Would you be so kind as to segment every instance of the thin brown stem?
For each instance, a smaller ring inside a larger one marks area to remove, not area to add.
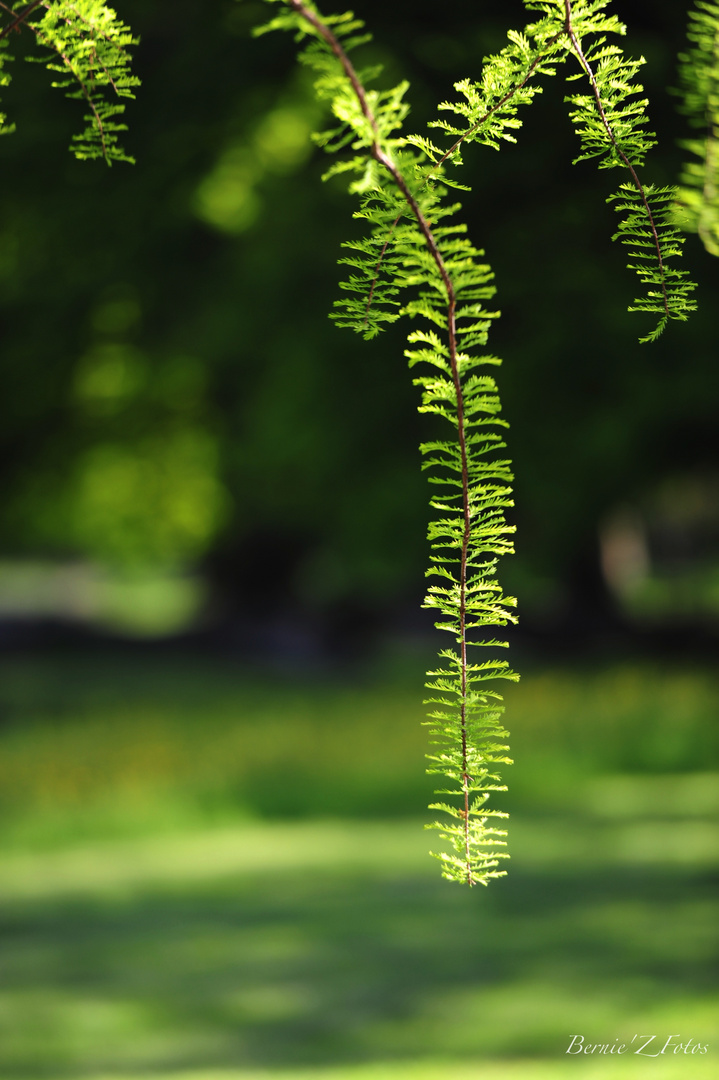
[[[430,224],[423,214],[403,175],[394,161],[381,147],[377,121],[368,103],[366,93],[352,64],[337,38],[325,24],[299,0],[287,0],[288,5],[310,24],[329,46],[341,65],[352,86],[361,110],[371,129],[373,136],[370,152],[376,161],[389,172],[410,209],[443,282],[447,296],[447,326],[450,363],[457,404],[458,437],[461,459],[464,526],[460,568],[460,630],[461,698],[460,715],[462,738],[462,784],[464,803],[464,840],[467,883],[473,885],[470,850],[469,788],[466,702],[467,688],[466,602],[467,598],[467,563],[471,526],[468,461],[464,419],[464,401],[457,356],[456,329],[456,292]]]
[[[619,145],[605,112],[596,78],[576,36],[572,23],[572,13],[571,0],[564,0],[566,14],[565,29],[577,57],[590,82],[601,122],[615,151],[628,170],[646,211],[657,255],[660,273],[660,282],[665,313],[668,319],[670,315],[663,255],[657,229],[644,187],[633,165]]]
[[[33,11],[45,1],[43,0],[33,0],[15,19],[0,31],[0,41],[22,25]],[[4,5],[2,6],[6,10],[10,10]]]
[[[318,17],[315,13],[306,7],[302,0],[286,0],[289,6],[308,22],[312,25],[329,46],[340,62],[351,83],[363,114],[370,124],[375,137],[380,138],[375,118],[368,104],[365,90],[354,68],[336,36]]]

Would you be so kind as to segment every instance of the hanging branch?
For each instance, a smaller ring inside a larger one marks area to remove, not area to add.
[[[98,0],[34,0],[29,5],[0,3],[0,8],[13,18],[0,29],[0,44],[5,44],[12,32],[19,32],[24,26],[33,33],[38,44],[51,53],[51,60],[33,56],[32,61],[43,63],[51,71],[60,75],[51,85],[64,89],[68,97],[84,100],[89,111],[85,118],[86,125],[82,133],[73,137],[71,149],[78,159],[103,158],[109,166],[114,161],[133,161],[122,149],[118,136],[126,130],[126,125],[117,121],[126,108],[117,99],[132,98],[139,79],[130,73],[129,47],[138,43],[129,30],[116,16],[114,11]],[[0,57],[3,61],[8,58],[5,51]]]
[[[493,275],[454,218],[459,206],[447,201],[452,189],[470,190],[447,175],[448,167],[462,165],[461,150],[470,141],[497,148],[521,125],[517,111],[541,91],[539,76],[551,76],[568,55],[575,55],[592,92],[568,98],[583,150],[577,160],[600,156],[600,167],[624,166],[632,179],[615,197],[624,216],[617,234],[629,244],[635,268],[649,292],[630,309],[657,312],[660,325],[643,341],[656,337],[669,318],[684,319],[693,306],[686,297],[694,285],[666,262],[681,250],[676,231],[666,218],[673,191],[643,185],[637,172],[654,137],[645,131],[645,103],[632,81],[641,62],[625,60],[617,47],[606,45],[605,34],[625,32],[615,16],[604,13],[609,0],[524,0],[542,16],[522,33],[510,32],[505,49],[485,60],[479,81],[464,80],[454,85],[461,99],[439,107],[455,116],[433,124],[453,140],[446,150],[422,136],[400,134],[408,112],[405,82],[389,90],[369,89],[379,69],[356,69],[348,54],[368,39],[354,14],[321,16],[312,0],[268,0],[282,11],[257,33],[286,29],[306,44],[299,58],[314,70],[316,94],[328,103],[337,125],[314,138],[328,152],[339,155],[325,177],[348,173],[361,205],[354,216],[365,223],[366,235],[343,246],[351,252],[340,261],[351,269],[332,318],[370,338],[403,315],[421,321],[409,335],[406,355],[422,393],[420,411],[437,416],[452,429],[452,437],[423,443],[424,466],[436,491],[430,505],[439,514],[428,525],[431,548],[429,575],[441,580],[428,588],[425,606],[438,611],[437,627],[451,634],[454,647],[440,651],[443,667],[429,673],[430,737],[438,752],[429,755],[430,771],[449,782],[436,793],[457,800],[431,804],[451,820],[432,824],[453,850],[438,853],[444,877],[473,885],[504,874],[498,867],[505,835],[490,819],[507,815],[484,807],[492,791],[505,790],[495,767],[508,762],[501,701],[493,680],[518,678],[505,661],[470,662],[470,649],[477,644],[504,648],[506,641],[475,641],[475,632],[515,622],[515,599],[504,595],[496,579],[497,558],[513,550],[504,511],[512,506],[510,462],[498,455],[505,447],[496,383],[478,369],[501,363],[495,356],[473,353],[485,344],[495,313],[483,305],[494,296]],[[589,34],[595,39],[590,48],[582,43]]]
[[[362,197],[357,216],[369,224],[369,236],[347,245],[354,254],[343,260],[356,272],[342,285],[349,295],[337,304],[336,321],[368,335],[403,314],[424,320],[426,326],[409,334],[409,366],[430,365],[432,373],[414,378],[422,390],[421,411],[438,415],[452,426],[453,438],[424,444],[421,448],[437,492],[430,503],[441,515],[429,525],[433,561],[428,573],[442,580],[429,588],[426,605],[439,611],[439,627],[451,633],[456,648],[442,650],[443,669],[430,672],[430,737],[441,749],[430,757],[430,770],[451,783],[437,794],[456,796],[459,804],[432,803],[451,819],[433,824],[454,851],[438,853],[444,876],[473,886],[504,874],[498,868],[505,832],[492,826],[492,818],[507,816],[484,806],[491,790],[504,790],[494,769],[507,759],[499,693],[486,689],[488,680],[517,678],[503,660],[472,664],[468,654],[474,629],[515,621],[513,598],[504,596],[495,579],[497,556],[512,551],[503,511],[511,505],[509,463],[496,455],[504,446],[495,380],[478,373],[479,366],[499,364],[495,357],[472,357],[467,350],[484,343],[494,316],[481,302],[493,296],[490,268],[476,261],[479,254],[464,236],[465,228],[450,221],[458,207],[446,204],[441,169],[430,157],[434,183],[427,183],[428,155],[416,141],[396,135],[407,113],[404,84],[385,92],[366,88],[374,72],[358,71],[348,53],[366,38],[358,33],[363,25],[351,16],[320,16],[315,6],[302,0],[284,0],[285,11],[262,29],[291,29],[311,39],[301,58],[317,72],[317,92],[327,100],[340,126],[316,138],[331,153],[348,147],[355,156],[336,162],[327,175],[351,171],[357,178],[350,187]],[[397,296],[408,289],[415,295],[401,307]]]
[[[582,143],[582,150],[575,162],[599,156],[601,169],[620,166],[628,170],[632,182],[622,184],[619,193],[609,198],[624,215],[613,238],[622,240],[629,247],[630,266],[648,288],[646,295],[636,300],[629,310],[655,313],[660,317],[655,329],[639,340],[645,342],[656,340],[670,319],[685,321],[697,305],[687,297],[695,287],[686,271],[667,266],[668,259],[680,255],[683,239],[672,219],[672,206],[676,198],[676,188],[643,185],[638,173],[647,152],[656,142],[654,134],[646,130],[646,99],[639,98],[643,87],[633,82],[644,61],[627,59],[616,45],[607,45],[603,35],[588,49],[583,49],[576,11],[586,17],[586,0],[563,0],[566,32],[573,52],[590,84],[591,94],[571,94],[567,99],[573,107],[571,117]]]
[[[689,15],[688,38],[693,47],[679,56],[680,94],[682,99],[680,110],[688,117],[689,125],[699,132],[694,139],[682,141],[681,145],[693,155],[693,159],[685,164],[677,197],[680,214],[676,221],[682,228],[697,232],[709,253],[719,257],[719,3],[698,0]]]
[[[501,141],[515,141],[511,130],[522,125],[516,115],[520,105],[529,104],[543,88],[530,82],[542,75],[555,74],[554,62],[563,60],[567,50],[564,27],[557,29],[552,21],[546,19],[527,28],[524,34],[509,31],[509,43],[498,55],[484,58],[481,83],[476,85],[467,80],[455,83],[455,90],[467,97],[467,106],[444,102],[439,109],[456,112],[466,120],[466,127],[458,128],[443,120],[430,124],[458,137],[449,148],[443,151],[422,136],[407,136],[407,144],[418,146],[431,158],[433,165],[426,170],[427,183],[440,176],[446,163],[461,165],[460,149],[465,142],[474,141],[499,149]],[[400,219],[396,218],[392,224],[377,264],[367,303],[367,311],[371,305],[375,285],[385,253]],[[460,184],[451,185],[463,189]]]

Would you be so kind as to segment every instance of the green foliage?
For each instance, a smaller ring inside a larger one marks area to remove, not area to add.
[[[333,318],[369,338],[403,315],[421,323],[409,336],[407,356],[422,394],[420,409],[451,427],[451,435],[423,444],[424,466],[435,489],[430,505],[437,514],[428,527],[432,553],[428,576],[441,579],[429,587],[425,606],[438,612],[437,628],[449,632],[454,644],[440,653],[442,667],[429,673],[430,737],[434,747],[428,772],[444,777],[447,785],[436,792],[457,800],[430,804],[451,819],[431,824],[452,849],[438,853],[444,877],[473,885],[504,874],[498,867],[505,834],[492,820],[507,815],[485,807],[491,792],[505,790],[496,766],[510,762],[496,680],[519,678],[504,660],[470,663],[469,650],[476,645],[503,647],[505,641],[481,640],[487,628],[515,623],[515,598],[506,596],[496,579],[497,559],[513,550],[505,511],[512,506],[510,462],[499,455],[505,448],[496,383],[481,369],[501,363],[495,356],[481,354],[495,313],[484,305],[493,298],[492,273],[455,218],[460,205],[448,201],[452,188],[469,189],[446,176],[445,165],[460,165],[462,144],[475,141],[497,149],[520,126],[517,111],[540,91],[534,76],[554,74],[558,61],[575,56],[590,92],[570,94],[571,116],[582,143],[577,161],[597,157],[601,168],[624,166],[632,177],[614,198],[623,217],[617,235],[628,244],[632,264],[649,291],[631,308],[660,315],[658,324],[642,341],[655,340],[670,318],[684,320],[694,305],[687,299],[693,285],[682,271],[667,268],[666,260],[681,253],[678,229],[668,220],[675,191],[644,186],[636,172],[655,139],[646,129],[646,102],[634,80],[641,61],[626,60],[618,47],[606,45],[606,32],[624,33],[624,25],[604,13],[608,0],[527,0],[527,7],[544,15],[522,33],[510,32],[506,48],[485,60],[479,82],[466,79],[454,85],[463,100],[439,106],[459,119],[434,123],[455,141],[445,151],[423,136],[401,134],[407,114],[406,81],[389,90],[368,89],[379,69],[354,69],[348,53],[367,41],[362,22],[349,13],[326,18],[305,0],[268,0],[283,5],[283,12],[259,30],[288,29],[307,44],[300,58],[314,71],[317,95],[327,102],[339,125],[315,137],[329,153],[349,152],[325,174],[353,176],[349,189],[358,195],[366,235],[345,245],[353,253],[341,260],[351,271]],[[596,40],[585,48],[582,36],[592,34]]]
[[[446,151],[436,151],[438,159],[460,163],[461,143],[475,141],[499,150],[502,141],[515,142],[512,132],[522,125],[517,113],[521,105],[529,104],[543,88],[531,80],[541,76],[550,76],[556,74],[556,63],[566,59],[567,42],[563,27],[555,11],[549,11],[545,18],[527,27],[523,33],[509,31],[507,44],[501,53],[484,58],[479,82],[465,79],[454,84],[454,88],[466,101],[445,101],[438,106],[440,110],[453,113],[463,121],[438,120],[431,125],[456,138],[456,142]]]
[[[606,29],[624,32],[622,24],[583,27],[575,17],[582,5],[590,10],[607,4],[575,5],[576,12],[566,0],[567,28],[572,50],[582,69],[575,79],[587,77],[591,92],[569,95],[567,99],[572,107],[571,117],[581,141],[581,151],[576,161],[599,157],[599,168],[625,167],[631,179],[622,184],[619,192],[610,198],[622,218],[614,237],[622,240],[628,247],[631,269],[636,271],[643,285],[648,286],[646,294],[635,301],[630,310],[656,314],[660,318],[655,329],[640,340],[644,342],[656,340],[670,319],[685,321],[696,305],[688,296],[695,286],[686,272],[666,265],[667,260],[680,255],[683,240],[672,218],[672,203],[676,196],[676,189],[643,184],[638,174],[647,153],[657,140],[647,129],[647,99],[640,97],[644,88],[634,80],[644,60],[627,59],[616,45],[608,45],[603,33],[587,47],[582,45],[581,31],[591,29],[594,33]]]
[[[71,150],[78,159],[103,158],[109,166],[114,161],[134,161],[123,150],[118,137],[127,127],[118,121],[126,107],[116,99],[133,97],[139,79],[130,73],[129,47],[137,43],[130,31],[117,17],[114,11],[98,0],[37,0],[30,3],[16,2],[3,8],[9,19],[0,29],[0,63],[5,64],[10,58],[7,49],[8,35],[25,27],[34,34],[37,43],[52,56],[32,56],[32,60],[42,63],[56,75],[53,86],[63,89],[69,98],[83,100],[87,109],[84,130],[73,137]],[[6,86],[10,77],[2,70],[2,84]],[[5,132],[13,129],[4,127]]]
[[[692,154],[692,159],[686,163],[681,178],[678,200],[681,213],[679,219],[684,227],[699,234],[707,250],[714,255],[719,255],[719,3],[698,0],[691,12],[688,33],[691,48],[680,55],[680,91],[682,102],[680,107],[697,133],[696,137],[681,144]]]
[[[527,9],[540,11],[544,17],[519,32],[509,31],[507,46],[498,54],[485,58],[478,83],[466,78],[453,87],[466,100],[442,103],[439,109],[454,113],[462,122],[437,121],[434,125],[457,139],[448,150],[442,151],[423,140],[412,139],[440,164],[461,162],[461,148],[464,142],[476,142],[498,149],[503,141],[515,141],[512,132],[522,125],[516,113],[521,105],[529,104],[542,88],[534,80],[557,73],[557,65],[574,55],[582,70],[567,79],[588,81],[588,92],[569,94],[570,115],[582,145],[574,163],[598,157],[599,168],[627,168],[630,178],[611,199],[622,217],[614,239],[620,238],[628,247],[630,266],[648,288],[645,296],[636,300],[629,310],[659,315],[657,328],[639,340],[655,341],[670,319],[685,320],[696,305],[688,298],[695,286],[686,272],[667,266],[667,260],[680,255],[682,240],[671,211],[677,189],[644,185],[638,172],[656,139],[647,129],[646,100],[635,77],[644,61],[628,59],[616,44],[608,45],[606,34],[626,34],[626,27],[614,16],[605,13],[609,0],[526,0]]]
[[[353,272],[343,288],[350,295],[337,303],[336,321],[369,337],[402,314],[422,323],[409,336],[408,364],[423,371],[413,380],[422,390],[420,411],[437,416],[452,428],[452,436],[423,444],[424,464],[436,489],[431,504],[437,515],[428,528],[432,552],[429,574],[441,580],[428,589],[426,606],[439,612],[438,627],[449,632],[455,646],[442,652],[443,667],[430,673],[431,737],[439,750],[430,756],[430,772],[442,775],[450,785],[437,793],[456,796],[461,806],[433,802],[455,821],[434,824],[454,851],[438,853],[444,876],[452,880],[486,884],[500,874],[496,849],[505,833],[494,827],[493,819],[504,814],[484,807],[491,791],[504,790],[495,766],[507,761],[500,694],[485,685],[497,679],[517,679],[504,661],[469,664],[467,654],[471,632],[515,621],[513,598],[505,596],[495,578],[497,557],[513,550],[504,511],[512,505],[509,461],[496,455],[505,447],[496,383],[480,369],[500,363],[494,356],[479,356],[495,313],[484,305],[493,296],[492,273],[454,218],[459,206],[450,202],[433,147],[418,138],[408,139],[398,134],[409,109],[404,101],[406,82],[386,91],[366,90],[378,69],[354,71],[347,54],[365,39],[360,22],[349,15],[324,20],[313,5],[290,1],[291,12],[274,19],[265,29],[292,29],[311,38],[302,58],[316,72],[318,95],[327,99],[340,126],[319,136],[318,142],[332,153],[348,148],[353,156],[328,172],[354,175],[350,188],[361,196],[360,217],[369,235],[348,245],[354,254],[343,260]]]
[[[0,92],[0,106],[19,130],[1,141],[4,211],[0,224],[0,294],[2,298],[2,554],[104,560],[111,555],[98,530],[114,545],[128,507],[143,532],[136,559],[177,558],[176,549],[162,555],[169,517],[143,494],[111,492],[96,465],[105,446],[120,447],[143,482],[155,476],[180,510],[185,458],[168,452],[176,431],[211,438],[214,457],[207,478],[227,488],[229,513],[182,557],[209,564],[224,603],[242,603],[268,536],[277,543],[264,610],[274,620],[282,603],[309,622],[317,648],[338,647],[338,614],[358,611],[381,634],[386,617],[413,603],[426,563],[424,476],[417,467],[417,444],[434,436],[430,419],[414,415],[397,325],[371,343],[337,329],[323,314],[337,291],[336,247],[363,226],[346,220],[353,201],[315,180],[332,159],[313,158],[307,130],[331,127],[311,97],[309,71],[291,61],[292,37],[276,34],[251,42],[248,27],[259,20],[257,3],[205,5],[199,22],[196,4],[154,2],[105,0],[142,40],[132,52],[144,85],[124,115],[132,130],[121,139],[141,168],[78,162],[66,149],[86,109],[49,88],[52,75],[19,57],[37,49],[29,31],[8,35],[13,83]],[[474,188],[459,216],[495,270],[502,316],[488,343],[506,362],[497,374],[515,469],[522,544],[499,572],[507,590],[520,597],[523,627],[554,616],[561,621],[593,602],[582,567],[592,564],[597,522],[620,499],[644,498],[675,467],[682,479],[711,447],[719,389],[710,376],[719,259],[703,259],[699,317],[666,332],[656,345],[635,348],[631,329],[654,326],[651,316],[625,315],[623,302],[639,294],[622,268],[620,244],[608,244],[615,214],[602,201],[626,177],[584,164],[570,170],[574,136],[561,103],[561,68],[531,109],[519,111],[525,124],[499,154],[468,147],[465,174]],[[455,100],[454,79],[480,76],[480,58],[505,46],[507,25],[523,26],[500,0],[475,6],[418,4],[408,22],[374,0],[350,3],[375,32],[376,47],[396,73],[380,87],[410,79],[412,112],[406,128],[446,143],[424,125],[441,99]],[[651,125],[660,135],[677,123],[660,83],[683,39],[688,5],[616,5],[612,8],[630,24],[627,52],[650,60],[641,73],[652,104]],[[93,329],[100,310],[127,288],[140,312],[133,330],[111,338]],[[108,340],[122,348],[128,378],[114,399],[90,395],[111,357],[100,353]],[[647,158],[647,179],[669,182],[677,155],[671,141],[663,138]],[[182,357],[190,358],[203,381],[201,386],[173,373]],[[670,422],[682,446],[681,461],[664,433]],[[517,766],[508,769],[512,807],[516,807]],[[515,734],[514,687],[506,723]],[[359,622],[341,622],[359,636]]]

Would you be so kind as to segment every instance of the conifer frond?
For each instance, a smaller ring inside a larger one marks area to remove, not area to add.
[[[52,85],[64,89],[68,97],[83,100],[87,108],[84,131],[73,137],[71,149],[78,159],[103,158],[109,165],[114,161],[134,161],[122,149],[118,136],[127,126],[119,121],[126,107],[118,100],[132,98],[139,79],[131,74],[129,48],[137,43],[127,26],[118,19],[114,11],[99,0],[36,0],[30,3],[14,3],[2,6],[9,19],[0,31],[4,43],[11,32],[25,26],[33,33],[39,45],[52,54],[50,59],[35,55],[29,59],[42,63],[58,76]]]
[[[305,0],[280,0],[283,10],[267,27],[293,30],[300,39],[309,39],[302,59],[315,70],[317,93],[325,99],[339,125],[319,140],[329,152],[349,151],[341,165],[330,170],[356,176],[350,188],[361,197],[356,217],[365,223],[365,236],[345,245],[349,277],[341,284],[345,296],[335,305],[334,319],[369,337],[402,315],[418,324],[409,335],[407,357],[421,392],[420,411],[437,415],[449,426],[448,437],[424,444],[422,451],[434,490],[430,505],[437,511],[428,531],[432,551],[429,575],[437,580],[428,588],[425,606],[437,612],[437,626],[450,634],[453,644],[441,653],[443,668],[429,675],[428,690],[441,694],[427,703],[442,706],[429,713],[430,737],[439,752],[429,755],[429,772],[443,776],[446,784],[437,794],[451,794],[457,802],[432,805],[448,814],[451,821],[433,823],[452,851],[438,853],[444,876],[470,885],[483,884],[505,872],[498,869],[505,833],[491,823],[499,814],[483,806],[491,791],[504,790],[496,766],[508,763],[500,694],[486,685],[518,678],[503,661],[472,664],[468,654],[473,645],[503,646],[504,642],[476,640],[478,631],[515,622],[515,599],[505,596],[495,576],[498,557],[511,551],[513,527],[506,523],[505,511],[512,506],[510,465],[504,456],[503,421],[495,381],[481,368],[498,366],[498,358],[481,354],[496,312],[486,305],[494,296],[493,274],[457,219],[458,204],[450,200],[440,150],[425,138],[403,135],[406,83],[382,92],[367,88],[373,72],[355,71],[342,41],[349,25],[355,37],[363,29],[352,16],[328,19]],[[526,53],[525,42],[515,40],[516,66]],[[512,116],[502,114],[502,131],[510,129]]]
[[[496,681],[519,678],[504,661],[470,662],[473,646],[505,647],[485,630],[515,623],[515,599],[505,595],[496,577],[498,558],[512,551],[512,532],[505,513],[511,506],[511,465],[504,455],[504,430],[496,384],[487,371],[501,361],[483,351],[496,313],[489,305],[494,295],[493,274],[459,222],[452,189],[468,190],[447,175],[447,167],[460,165],[463,143],[475,141],[495,148],[514,139],[520,106],[530,103],[541,88],[538,82],[573,53],[590,85],[590,92],[569,97],[583,158],[598,158],[600,167],[624,166],[631,177],[614,199],[622,216],[617,234],[628,246],[632,265],[648,291],[632,308],[660,314],[659,326],[644,341],[656,336],[669,318],[684,319],[693,305],[687,297],[693,286],[682,272],[665,264],[680,251],[681,238],[670,220],[671,189],[644,187],[636,173],[655,137],[646,130],[645,101],[636,77],[641,61],[627,60],[605,35],[625,31],[604,0],[525,0],[525,7],[541,16],[522,33],[512,32],[503,51],[486,59],[478,83],[467,79],[454,84],[460,100],[439,106],[452,116],[433,125],[454,140],[446,151],[424,136],[402,133],[407,113],[405,82],[389,90],[369,89],[378,69],[356,70],[347,53],[367,38],[354,15],[323,17],[312,0],[267,0],[282,10],[264,29],[290,29],[305,46],[301,59],[314,69],[317,93],[326,100],[337,124],[316,139],[330,153],[346,152],[326,175],[347,174],[361,203],[355,215],[366,226],[363,238],[346,243],[342,263],[350,269],[332,318],[370,338],[401,316],[416,320],[405,354],[421,394],[419,410],[440,419],[447,434],[420,447],[433,491],[430,504],[435,512],[428,529],[431,552],[425,606],[436,611],[436,626],[450,635],[452,646],[441,651],[442,667],[428,674],[430,742],[436,747],[428,772],[443,776],[447,785],[436,792],[456,800],[432,805],[451,819],[433,824],[452,851],[438,853],[444,877],[474,885],[504,874],[498,867],[504,832],[488,822],[500,812],[484,809],[489,793],[503,789],[497,767],[510,762]],[[592,34],[592,46],[581,43]]]
[[[427,140],[412,136],[408,141],[422,149],[432,162],[426,177],[450,183],[440,172],[445,164],[460,164],[463,143],[476,142],[498,149],[502,142],[512,142],[520,125],[519,107],[530,103],[541,90],[540,77],[554,75],[559,65],[574,54],[582,70],[568,79],[589,79],[589,92],[570,94],[571,115],[582,144],[576,161],[596,158],[600,168],[626,167],[640,200],[629,209],[626,190],[612,200],[627,214],[614,236],[630,244],[630,264],[648,291],[629,308],[659,315],[657,328],[639,340],[653,340],[670,319],[685,320],[696,304],[688,297],[694,287],[685,272],[667,267],[667,260],[680,253],[681,238],[666,200],[641,182],[638,171],[655,139],[647,129],[646,100],[636,77],[643,61],[627,59],[617,45],[607,43],[607,34],[624,35],[626,27],[608,10],[609,0],[524,0],[528,10],[539,12],[540,18],[520,32],[509,31],[507,46],[499,53],[484,59],[479,80],[464,79],[454,85],[462,100],[441,103],[440,110],[454,114],[452,120],[442,119],[433,124],[455,140],[444,153]],[[639,229],[651,238],[654,252],[653,266],[644,258],[637,263],[636,249]]]
[[[617,210],[622,216],[619,227],[613,238],[620,238],[628,247],[630,261],[629,268],[635,270],[643,284],[649,286],[646,295],[635,300],[629,311],[644,311],[661,314],[658,324],[641,342],[657,340],[670,317],[685,319],[694,306],[687,296],[696,287],[685,272],[666,265],[666,259],[681,255],[682,238],[678,232],[673,211],[676,197],[676,187],[657,188],[648,185],[640,194],[634,184],[625,182],[610,200],[615,202]],[[666,294],[670,299],[670,313],[661,313]],[[662,254],[662,264],[658,265],[656,253],[658,247]],[[649,226],[649,213],[654,229]]]
[[[679,214],[675,219],[682,228],[697,232],[709,253],[719,256],[719,4],[710,0],[697,0],[689,16],[688,38],[692,47],[679,56],[681,111],[686,114],[690,125],[698,131],[697,137],[682,142],[682,146],[692,154],[692,159],[685,164],[677,196]]]
[[[619,238],[628,246],[630,266],[648,288],[645,294],[630,306],[629,311],[645,311],[659,316],[656,328],[639,340],[645,342],[656,340],[670,319],[685,321],[697,305],[688,297],[695,287],[687,272],[667,265],[668,260],[681,254],[682,237],[672,217],[671,205],[676,197],[676,190],[657,189],[642,182],[639,175],[647,152],[656,142],[654,134],[647,130],[646,99],[642,97],[643,88],[635,79],[644,61],[626,58],[619,46],[607,44],[604,32],[588,45],[583,45],[582,36],[602,29],[594,21],[594,10],[606,7],[606,0],[590,3],[585,0],[563,0],[567,35],[582,71],[571,78],[587,77],[590,85],[590,92],[569,94],[566,99],[571,105],[570,115],[581,143],[581,150],[575,161],[598,158],[600,168],[624,167],[631,177],[610,200],[623,217],[614,238]],[[624,28],[617,23],[603,27],[622,33]]]
[[[454,90],[463,96],[463,101],[445,101],[438,106],[441,111],[452,113],[460,119],[453,121],[442,119],[430,124],[455,138],[448,150],[437,154],[434,160],[440,165],[449,160],[461,165],[460,149],[464,142],[478,142],[496,149],[500,148],[502,142],[516,142],[513,132],[522,125],[517,115],[520,106],[529,104],[542,88],[535,80],[541,76],[552,76],[558,63],[566,57],[567,43],[562,21],[557,19],[556,11],[550,11],[545,18],[525,29],[524,33],[509,30],[508,43],[500,53],[484,58],[479,82],[474,82],[468,78],[454,83]]]

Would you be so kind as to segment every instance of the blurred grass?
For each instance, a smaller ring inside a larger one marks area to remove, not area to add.
[[[415,1078],[472,1077],[628,1076],[707,1077],[716,1073],[717,1017],[716,962],[719,903],[716,892],[717,845],[696,862],[677,862],[656,843],[651,860],[633,861],[622,844],[585,844],[583,861],[538,847],[536,822],[515,820],[512,874],[487,890],[462,890],[441,881],[427,856],[418,821],[259,823],[199,831],[192,835],[98,842],[45,853],[7,852],[0,857],[0,898],[5,941],[0,999],[0,1074],[5,1080],[196,1075],[233,1078],[298,1076]],[[644,1033],[708,1044],[709,1055],[667,1061],[566,1059],[566,1049],[575,1033],[602,1044]],[[632,821],[611,828],[615,839]]]
[[[0,660],[0,819],[4,844],[49,843],[79,836],[129,835],[156,828],[181,828],[244,818],[422,814],[431,794],[431,783],[424,773],[426,741],[421,700],[422,662],[352,681],[259,675],[222,662],[195,657],[68,656],[17,656]],[[589,777],[608,774],[671,774],[713,770],[718,763],[719,674],[705,670],[626,664],[601,670],[559,669],[528,675],[506,694],[515,765],[505,770],[512,795],[495,797],[496,805],[560,810],[574,804]]]
[[[509,772],[510,874],[487,889],[464,890],[441,881],[421,826],[429,786],[423,773],[419,661],[350,680],[265,676],[199,657],[66,656],[4,658],[0,664],[0,782],[4,838],[0,848],[0,1076],[5,1080],[305,1080],[546,1080],[550,1078],[704,1080],[716,1075],[719,799],[716,751],[717,672],[642,664],[531,673],[506,695],[516,765]],[[602,1044],[644,1033],[708,1044],[707,1056],[566,1057],[574,1033]]]

